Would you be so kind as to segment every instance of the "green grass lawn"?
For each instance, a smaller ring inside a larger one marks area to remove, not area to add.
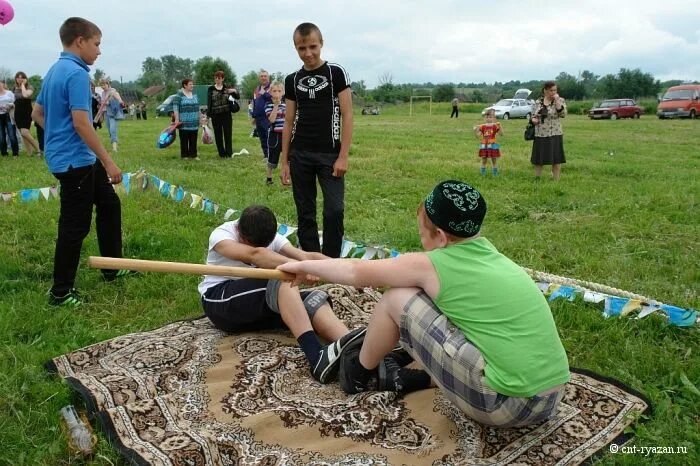
[[[458,178],[478,186],[490,206],[482,233],[520,265],[559,275],[602,283],[683,307],[699,308],[700,210],[698,206],[700,167],[699,149],[700,121],[661,121],[650,115],[639,120],[593,121],[574,115],[564,121],[567,160],[560,183],[545,177],[536,183],[529,160],[530,143],[523,141],[524,120],[504,121],[500,177],[481,177],[471,127],[482,120],[478,114],[462,113],[458,119],[449,119],[449,105],[434,105],[431,117],[427,105],[418,105],[410,118],[407,105],[383,108],[381,116],[361,116],[357,110],[346,190],[346,236],[353,241],[394,247],[403,252],[420,249],[415,222],[416,206],[439,179]],[[37,202],[0,204],[0,465],[72,464],[59,427],[58,409],[76,400],[64,383],[44,373],[43,363],[53,357],[118,335],[155,328],[171,321],[201,315],[196,286],[200,277],[170,274],[150,274],[113,283],[102,283],[99,273],[86,267],[84,258],[98,253],[94,232],[85,241],[77,285],[91,300],[78,310],[48,307],[46,294],[50,286],[59,202],[41,200]],[[290,188],[266,186],[259,141],[248,137],[251,127],[243,114],[234,117],[234,151],[246,147],[252,155],[219,160],[214,146],[199,146],[201,161],[180,161],[178,143],[164,151],[155,148],[156,135],[169,123],[165,118],[122,122],[116,163],[126,172],[142,169],[220,204],[222,210],[215,216],[169,200],[152,191],[122,196],[124,257],[203,263],[209,232],[222,221],[225,210],[263,202],[274,209],[280,222],[297,225]],[[698,328],[669,327],[661,317],[604,320],[600,308],[584,302],[558,302],[551,304],[571,365],[616,378],[649,396],[655,413],[634,428],[637,446],[687,446],[688,455],[604,455],[600,464],[700,464],[700,344]],[[0,157],[0,192],[55,185],[42,159],[25,157]],[[124,464],[101,435],[97,455],[89,464]],[[98,134],[108,144],[106,130]]]

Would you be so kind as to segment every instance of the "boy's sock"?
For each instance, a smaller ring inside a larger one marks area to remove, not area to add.
[[[272,179],[271,177],[267,177],[266,180],[266,184],[268,185],[272,185],[273,183]]]
[[[302,350],[305,354],[309,363],[312,368],[316,365],[320,357],[322,347],[318,340],[314,331],[310,330],[297,337],[297,340]]]
[[[486,175],[486,167],[481,167],[480,170],[481,175],[484,176]]]
[[[493,166],[492,171],[493,176],[497,176],[499,172],[498,173],[498,168]]]

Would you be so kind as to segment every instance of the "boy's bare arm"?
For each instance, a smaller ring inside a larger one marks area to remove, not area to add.
[[[270,123],[274,123],[277,117],[278,110],[279,106],[279,102],[275,103],[273,100],[273,106],[271,111],[269,115],[268,116],[268,120]]]
[[[248,264],[252,264],[260,268],[273,269],[280,265],[292,260],[292,259],[263,247],[254,247],[231,240],[222,240],[214,246],[214,250],[220,254],[230,259],[240,261]]]
[[[307,252],[295,247],[288,243],[283,246],[280,252],[283,255],[287,257],[298,261],[307,260],[318,260],[329,259],[331,258],[319,252]]]
[[[296,116],[296,102],[292,100],[286,100],[286,106],[285,121],[282,136],[282,147],[280,157],[280,176],[282,184],[288,185],[291,183],[288,159],[289,148],[291,143],[291,134],[295,116]]]
[[[87,111],[81,110],[74,110],[71,112],[73,125],[77,133],[89,148],[93,151],[104,167],[111,184],[119,184],[122,179],[121,171],[112,159],[100,141],[88,116]]]
[[[278,269],[287,272],[296,274],[298,282],[305,274],[315,275],[328,282],[345,284],[360,287],[368,286],[377,287],[416,287],[424,289],[431,296],[436,296],[439,289],[439,283],[437,275],[433,266],[426,254],[422,253],[412,253],[390,259],[374,260],[348,259],[337,259],[290,262],[279,266]]]
[[[348,169],[348,160],[349,152],[352,140],[353,128],[352,99],[351,88],[346,88],[338,94],[341,117],[341,149],[338,157],[333,167],[333,176],[338,177],[344,176]]]
[[[32,120],[39,126],[43,129],[45,124],[44,117],[45,115],[44,110],[42,105],[35,103],[31,116]]]

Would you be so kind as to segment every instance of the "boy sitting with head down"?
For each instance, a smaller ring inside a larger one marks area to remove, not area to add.
[[[429,387],[431,377],[446,396],[469,417],[484,424],[502,427],[520,426],[543,421],[555,415],[569,377],[568,361],[547,302],[538,288],[522,268],[503,255],[485,238],[478,236],[486,210],[486,202],[478,191],[464,182],[451,180],[439,183],[419,206],[417,214],[418,228],[422,245],[427,252],[407,254],[384,260],[335,259],[295,262],[280,265],[277,269],[297,274],[297,282],[308,273],[330,282],[361,286],[390,287],[376,306],[365,335],[346,347],[340,365],[339,384],[349,394],[374,389],[407,392]],[[398,343],[424,367],[426,372],[403,368],[394,356],[387,356]]]
[[[216,327],[227,332],[238,332],[289,327],[308,359],[313,377],[322,383],[329,383],[337,373],[340,356],[349,343],[361,337],[366,332],[364,328],[349,332],[344,323],[337,318],[330,307],[327,294],[321,290],[301,291],[290,283],[273,280],[205,275],[198,288],[205,313]],[[292,246],[286,238],[277,233],[277,220],[269,208],[259,205],[253,205],[245,208],[238,220],[224,223],[215,229],[210,236],[207,264],[220,266],[274,268],[289,261],[322,259],[327,257],[319,253],[306,252]],[[315,333],[331,343],[322,347]],[[313,281],[313,277],[304,277],[302,281]]]

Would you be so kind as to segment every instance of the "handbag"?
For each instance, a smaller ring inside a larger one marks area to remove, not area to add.
[[[236,113],[240,111],[240,105],[236,99],[230,98],[229,101],[229,109],[231,113]]]
[[[212,144],[214,141],[214,139],[211,128],[207,125],[206,124],[202,126],[202,136],[201,140],[202,144]]]
[[[528,141],[534,140],[535,136],[535,125],[534,125],[530,122],[529,122],[526,127],[524,133],[524,138],[527,142]]]

